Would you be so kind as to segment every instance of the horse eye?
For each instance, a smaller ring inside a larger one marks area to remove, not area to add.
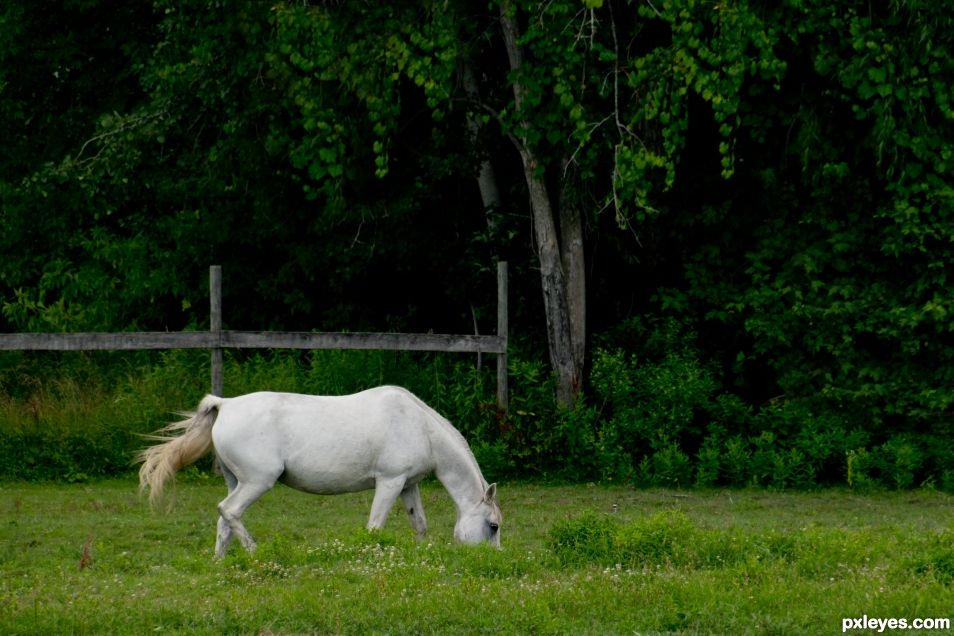
[[[489,526],[491,533],[496,533],[499,529],[499,524],[490,521]]]

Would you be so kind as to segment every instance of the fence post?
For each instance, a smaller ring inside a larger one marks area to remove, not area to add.
[[[497,332],[497,336],[502,338],[504,343],[503,353],[497,353],[497,401],[498,407],[502,412],[507,413],[509,408],[508,377],[507,369],[508,363],[507,344],[508,346],[508,267],[506,261],[498,261],[497,267],[498,297]]]
[[[213,334],[213,338],[217,343],[221,343],[222,319],[221,289],[222,277],[222,267],[214,264],[210,269],[210,330]],[[211,350],[211,393],[217,396],[223,396],[223,356],[221,348],[217,347]]]

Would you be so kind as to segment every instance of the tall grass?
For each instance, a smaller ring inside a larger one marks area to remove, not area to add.
[[[0,363],[0,478],[78,481],[129,472],[133,455],[143,443],[141,435],[155,430],[176,417],[176,412],[191,410],[209,389],[209,355],[200,351],[172,351],[159,354],[138,353],[134,354],[109,353],[10,355]],[[319,351],[310,353],[278,352],[267,354],[227,354],[224,374],[226,396],[263,390],[286,391],[319,394],[344,394],[381,384],[400,384],[415,392],[448,417],[466,433],[477,433],[493,420],[494,383],[490,373],[476,370],[472,361],[455,356],[367,351]]]

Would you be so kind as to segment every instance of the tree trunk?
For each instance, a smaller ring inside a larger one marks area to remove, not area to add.
[[[577,391],[581,386],[586,350],[586,288],[582,216],[578,204],[566,195],[566,188],[561,190],[560,205],[560,226],[563,269],[565,273],[572,353],[577,376],[575,380]]]
[[[550,360],[557,377],[556,399],[561,405],[570,407],[574,405],[580,386],[580,372],[573,355],[569,304],[563,266],[550,198],[542,177],[538,174],[537,161],[532,152],[522,146],[520,153],[530,194],[534,232],[537,246],[547,327]]]
[[[501,198],[494,168],[489,158],[484,158],[481,162],[480,169],[477,179],[486,218],[488,229],[492,231],[496,228],[496,215],[501,205]],[[479,94],[477,82],[470,65],[464,62],[461,74],[463,87],[469,98],[474,101],[479,101]],[[476,138],[482,125],[479,118],[469,114],[467,121],[467,127],[472,136]]]
[[[559,404],[569,407],[574,406],[581,384],[582,356],[575,356],[573,317],[564,266],[573,267],[574,273],[570,276],[574,286],[574,303],[585,303],[585,297],[582,292],[582,233],[578,210],[570,207],[569,217],[564,220],[564,247],[573,246],[563,259],[553,207],[544,179],[544,171],[538,157],[522,138],[513,135],[513,140],[521,157],[524,174],[529,189],[534,231],[540,268],[546,319],[550,360],[557,377],[556,397]],[[519,44],[519,30],[507,2],[501,6],[501,25],[512,72],[520,71],[524,53]],[[525,87],[516,78],[513,85],[516,110],[520,114],[525,94]],[[522,120],[519,127],[524,131],[529,127],[529,122]],[[578,339],[580,352],[584,340],[582,336]],[[583,307],[578,307],[577,312],[582,316]]]

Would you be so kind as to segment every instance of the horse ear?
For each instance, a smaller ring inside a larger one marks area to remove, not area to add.
[[[496,483],[494,483],[489,485],[486,491],[484,496],[484,500],[489,503],[496,501],[496,491],[497,487]]]

